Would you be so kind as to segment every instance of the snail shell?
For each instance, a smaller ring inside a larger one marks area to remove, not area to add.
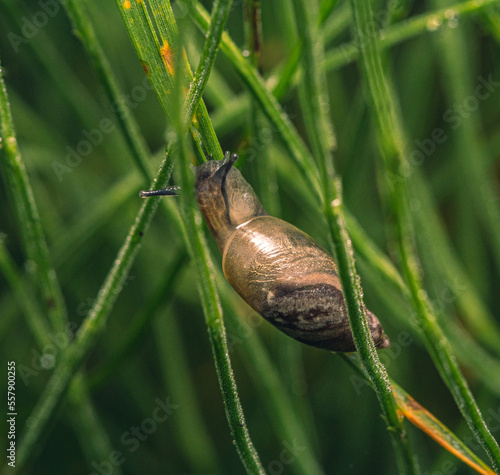
[[[312,346],[333,351],[356,351],[339,279],[333,258],[309,236],[289,223],[269,215],[264,209],[252,188],[232,165],[237,158],[235,153],[230,159],[206,162],[196,168],[196,197],[201,211],[223,257],[223,271],[227,280],[242,298],[256,311],[277,328],[294,339]],[[389,340],[376,316],[369,311],[365,311],[371,335],[377,349],[389,347]]]

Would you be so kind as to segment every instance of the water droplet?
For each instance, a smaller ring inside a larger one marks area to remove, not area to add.
[[[456,28],[458,25],[459,14],[456,10],[452,9],[449,9],[445,11],[445,16],[447,20],[447,26],[451,28]]]
[[[278,79],[277,76],[273,75],[267,80],[266,84],[268,88],[268,89],[272,90],[276,85],[278,83]],[[253,157],[254,154],[250,155]]]
[[[441,25],[442,25],[442,21],[436,16],[434,15],[430,17],[427,22],[427,30],[432,32],[438,30]]]
[[[418,298],[421,300],[425,300],[427,296],[427,292],[423,289],[420,289],[418,292]]]
[[[250,55],[250,54],[249,50],[243,50],[242,53],[243,57],[249,57]]]
[[[445,17],[449,20],[455,17],[457,13],[456,11],[452,9],[449,9],[445,11]]]

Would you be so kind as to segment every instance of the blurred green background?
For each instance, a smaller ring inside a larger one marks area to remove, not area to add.
[[[19,301],[4,275],[0,274],[0,328],[2,361],[17,361],[17,435],[21,436],[37,399],[48,381],[59,352],[86,317],[142,203],[137,192],[149,187],[132,160],[131,152],[118,127],[114,110],[60,2],[14,2],[3,0],[0,4],[0,56],[18,140],[71,322],[68,333],[48,335],[54,344],[43,354],[30,332]],[[500,11],[498,5],[471,14],[449,15],[448,21],[434,23],[428,13],[448,4],[438,0],[427,2],[373,3],[383,29],[416,15],[427,15],[426,29],[386,50],[387,63],[399,100],[411,152],[409,177],[426,289],[435,306],[471,351],[457,356],[494,437],[500,435],[500,390],[494,380],[500,349],[488,348],[487,338],[474,331],[457,302],[460,292],[473,292],[498,324],[499,314],[500,243],[495,232],[500,204]],[[87,357],[83,369],[93,410],[124,474],[243,473],[229,432],[193,271],[178,230],[160,210],[155,218],[96,346]],[[374,393],[338,356],[291,341],[254,314],[229,288],[218,272],[223,310],[234,304],[239,312],[225,312],[230,353],[250,434],[268,473],[294,473],[303,447],[298,440],[282,440],[273,421],[249,345],[258,336],[282,380],[320,465],[328,474],[397,473],[392,446]],[[239,167],[269,212],[297,225],[327,248],[327,229],[304,180],[290,161],[272,126],[266,124],[254,134],[248,90],[227,60],[220,53],[204,97],[222,148],[241,155]],[[398,265],[393,230],[384,195],[388,187],[377,165],[380,157],[357,63],[346,62],[328,69],[328,94],[337,143],[335,167],[342,180],[345,204],[373,241]],[[379,317],[393,345],[379,354],[392,378],[485,458],[451,398],[411,322],[411,311],[364,259],[357,259],[366,305]],[[151,153],[151,170],[158,169],[170,128],[138,60],[115,2],[85,2],[92,22]],[[77,412],[78,402],[65,400],[35,449],[27,473],[108,473],[110,460],[92,459],[92,432],[81,425],[87,416]],[[276,78],[299,40],[289,32],[284,0],[262,3],[262,76]],[[0,233],[26,290],[40,300],[20,235],[14,207],[4,181],[1,190]],[[469,474],[471,470],[407,423],[411,441],[425,474]],[[352,37],[349,5],[340,0],[324,23],[327,64],[330,52],[342,62],[342,48]],[[280,101],[301,134],[306,137],[297,88],[291,87]],[[244,50],[244,18],[242,1],[234,1],[227,28],[232,39]],[[188,22],[188,60],[195,69],[203,42],[203,36]],[[427,222],[429,205],[445,235],[446,255]],[[457,274],[452,282],[435,254],[446,260],[450,255],[468,280]],[[172,404],[171,414],[159,423],[153,417],[166,399]],[[220,270],[221,258],[212,239],[208,236],[216,268]],[[482,356],[491,378],[480,372]],[[184,5],[173,10],[182,15]],[[143,426],[138,435],[131,428]]]

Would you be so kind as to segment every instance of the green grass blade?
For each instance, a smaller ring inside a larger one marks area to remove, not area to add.
[[[18,305],[22,308],[28,325],[39,347],[41,348],[50,343],[48,336],[50,329],[46,321],[42,312],[39,307],[35,297],[29,290],[22,277],[17,270],[12,258],[6,246],[4,236],[0,236],[0,268],[12,290],[15,295]]]
[[[122,288],[130,268],[141,244],[143,235],[156,211],[159,201],[157,197],[144,202],[100,290],[94,305],[79,330],[74,341],[64,350],[51,378],[33,411],[32,416],[33,423],[25,433],[18,447],[17,460],[18,467],[22,467],[26,462],[33,447],[52,415],[58,403],[63,396],[69,384],[88,352],[93,346],[97,338],[103,330],[107,319],[114,303]],[[171,163],[166,159],[162,164],[156,180],[152,185],[165,186],[170,176],[171,168]]]
[[[96,415],[86,388],[86,384],[81,371],[70,388],[70,397],[72,418],[76,433],[80,438],[89,464],[93,461],[106,459],[112,448],[105,431]],[[48,335],[55,335],[47,327],[37,303],[22,281],[22,277],[18,273],[4,245],[4,241],[0,239],[0,267],[8,280],[13,290],[18,296],[18,303],[36,341],[41,354],[47,357],[52,354],[48,349],[53,348],[53,343]]]
[[[75,427],[75,432],[80,440],[80,444],[86,456],[89,466],[93,466],[93,462],[108,460],[113,450],[110,440],[95,409],[92,405],[85,378],[81,370],[73,379],[70,385],[68,395],[68,399],[70,403],[70,417]],[[122,471],[119,466],[113,466],[113,473],[117,475],[121,475]]]
[[[377,353],[381,363],[405,386],[416,388],[417,396],[462,437],[451,438],[406,395],[397,412],[436,434],[445,447],[466,445],[487,462],[460,409],[448,405],[451,393],[439,373],[462,395],[468,390],[455,383],[454,365],[460,365],[492,434],[498,439],[500,380],[500,336],[495,314],[498,261],[495,214],[480,206],[485,194],[460,189],[468,172],[476,189],[486,178],[491,211],[500,204],[495,192],[500,144],[498,93],[479,103],[467,130],[453,128],[443,112],[471,105],[479,76],[497,81],[500,13],[498,0],[452,0],[448,3],[371,2],[377,35],[361,34],[385,52],[401,106],[386,123],[404,121],[403,146],[408,145],[407,202],[402,204],[400,234],[414,233],[404,251],[417,257],[401,263],[401,243],[396,239],[392,191],[384,182],[387,169],[395,179],[395,168],[382,166],[361,76],[352,63],[360,54],[347,29],[355,23],[350,1],[314,0],[295,28],[294,1],[232,3],[231,13],[223,0],[207,3],[200,23],[197,4],[189,0],[105,3],[46,0],[32,3],[0,0],[0,51],[16,135],[67,310],[65,347],[47,312],[42,289],[28,254],[8,181],[0,190],[5,205],[0,212],[0,329],[4,359],[16,361],[19,412],[16,432],[37,439],[28,449],[20,438],[21,472],[65,472],[70,465],[104,472],[111,455],[123,455],[122,472],[133,473],[245,471],[232,445],[235,439],[247,470],[304,474],[337,471],[387,473],[396,467],[389,426],[371,386],[327,352],[292,341],[250,311],[224,279],[215,243],[207,235],[203,250],[192,249],[192,214],[199,232],[197,205],[185,197],[160,200],[165,216],[159,214],[109,316],[98,317],[105,327],[88,331],[91,350],[77,338],[70,347],[74,327],[90,324],[87,316],[140,207],[139,190],[154,175],[135,163],[140,147],[114,116],[116,97],[123,90],[148,160],[157,168],[170,142],[172,158],[199,164],[210,155],[222,159],[222,147],[240,153],[238,167],[270,213],[303,229],[328,250],[333,234],[340,243],[342,273],[351,305],[362,307],[364,302],[380,317],[392,346]],[[468,471],[443,448],[432,444],[404,421],[414,454],[430,472]],[[149,418],[156,396],[166,391],[182,408],[144,437],[133,455],[121,437],[133,427],[154,428]],[[195,286],[204,264],[216,282],[228,331],[212,323],[212,289],[200,290],[205,318]],[[261,62],[252,60],[251,38],[260,24],[248,21],[262,8]],[[193,178],[176,162],[171,186]],[[387,127],[385,150],[398,135],[399,124]],[[238,413],[243,405],[248,428],[237,434]],[[199,254],[182,273],[177,270],[187,253]],[[427,149],[437,126],[448,136]],[[212,344],[218,370],[232,369],[218,380],[209,348]],[[46,410],[35,409],[45,420],[29,419],[38,399]],[[338,148],[332,153],[331,122],[335,124]],[[230,363],[216,343],[227,339]],[[416,291],[432,305],[414,305]],[[146,100],[131,98],[138,83]],[[111,125],[109,132],[96,128],[104,118]],[[328,179],[332,154],[337,175]],[[427,325],[417,316],[416,308],[431,319]],[[148,149],[160,149],[162,157],[151,157]],[[259,454],[245,440],[249,431]],[[418,278],[409,283],[407,264]],[[479,473],[492,472],[476,460]],[[358,271],[365,294],[359,296]],[[263,343],[251,346],[256,333]],[[470,167],[463,157],[479,160]],[[69,450],[56,453],[61,443]],[[328,117],[322,108],[330,103]]]
[[[476,212],[473,218],[478,221],[476,227],[480,227],[488,238],[491,249],[498,265],[500,261],[500,208],[495,184],[490,178],[493,171],[491,153],[486,147],[482,138],[483,132],[479,113],[466,112],[463,116],[459,113],[460,123],[460,129],[456,133],[456,155],[463,165],[456,169],[462,172],[460,178],[466,186],[460,188],[458,197],[465,203],[474,203]],[[448,86],[445,91],[447,95],[449,104],[454,110],[460,110],[460,106],[472,95],[478,103],[474,111],[479,107],[479,102],[489,99],[495,101],[494,93],[499,84],[494,80],[491,85],[486,84],[493,80],[494,71],[489,70],[484,76],[471,77],[470,68],[475,54],[474,43],[463,32],[463,28],[447,28],[438,38],[437,45],[441,58],[443,69]],[[434,0],[434,4],[441,7],[450,8],[447,1],[440,1]],[[479,91],[478,86],[483,86]]]
[[[218,378],[221,385],[228,421],[240,457],[248,473],[265,473],[250,438],[243,414],[230,361],[222,313],[214,280],[214,271],[202,230],[200,216],[192,193],[184,191],[183,196],[187,196],[182,206],[183,216],[189,238],[188,247],[199,279],[198,284],[215,361]],[[179,159],[182,173],[181,185],[184,190],[192,190],[191,172],[187,155],[181,152]]]
[[[35,274],[41,288],[44,300],[42,306],[48,314],[53,328],[57,330],[62,330],[66,315],[66,310],[57,276],[52,266],[46,241],[32,189],[29,181],[27,172],[19,151],[6,88],[4,83],[2,69],[0,64],[0,158],[1,170],[17,214],[18,224],[21,230],[27,256],[35,266]]]
[[[171,52],[171,48],[169,44],[160,44],[150,20],[144,9],[145,7],[143,2],[124,2],[117,0],[117,5],[119,8],[133,44],[136,50],[138,58],[142,65],[148,77],[167,118],[171,121],[171,93],[173,85],[173,73]]]
[[[53,245],[54,265],[59,268],[63,263],[72,265],[62,268],[68,272],[80,268],[81,260],[85,258],[85,254],[78,253],[74,256],[74,249],[83,247],[108,221],[113,217],[132,195],[136,197],[142,181],[139,175],[134,171],[112,186],[104,193],[92,202],[89,206],[76,215],[74,221],[67,227],[56,230]]]
[[[187,244],[200,277],[199,287],[208,327],[211,342],[224,400],[230,428],[235,438],[239,454],[247,470],[251,472],[262,471],[259,459],[248,435],[227,351],[223,322],[217,294],[212,277],[213,272],[207,249],[201,232],[199,219],[184,208],[195,208],[194,202],[189,202],[183,208]],[[166,64],[167,70],[171,70],[170,79],[180,77],[175,71],[189,70],[188,65],[183,62],[183,55],[175,52],[178,47],[178,31],[169,2],[158,2],[152,1],[153,16],[161,39],[163,52],[168,54]],[[221,151],[204,106],[201,102],[196,116],[203,142],[207,149],[219,159],[221,156]],[[225,23],[218,20],[207,40],[209,44],[206,49],[207,53],[200,64],[199,77],[207,77],[216,55],[217,47],[210,46],[216,36],[220,36]],[[201,96],[206,80],[191,84],[192,93],[189,97],[188,109],[192,115],[197,109],[197,102],[201,100]],[[192,171],[188,171],[182,175],[181,185],[184,190],[189,190],[189,177]],[[172,115],[179,107],[170,102],[169,114],[172,122],[178,126]],[[153,25],[144,7],[141,14],[147,21],[143,21],[143,25]],[[171,91],[176,91],[181,80],[171,81]],[[213,18],[222,19],[227,18],[227,12],[222,14],[215,12]],[[227,2],[216,4],[219,10],[227,8]],[[184,139],[182,127],[178,131],[178,138]],[[136,43],[140,42],[140,34],[132,38]],[[121,7],[125,19],[129,14]],[[178,89],[179,97],[183,97],[182,89]],[[182,164],[188,158],[183,156]],[[188,195],[186,191],[182,195]]]
[[[259,101],[267,94],[264,87],[260,81],[254,79],[255,74],[251,71],[249,77],[244,76],[248,73],[247,65],[243,66],[242,62],[238,56],[239,54],[236,49],[227,36],[223,35],[221,49],[232,62],[236,68],[245,78],[246,83],[252,88],[258,89],[258,92],[252,91]],[[286,129],[289,125],[280,120],[279,107],[277,111],[272,112],[268,116],[276,127],[283,140],[288,146],[289,151],[291,151],[291,157],[297,161],[297,154],[305,150],[300,144],[296,149],[288,143],[288,139],[291,135],[291,141],[295,143],[300,140],[291,131]],[[203,30],[206,28],[207,14],[198,3],[197,7],[195,19],[199,27]],[[260,104],[265,108],[271,106],[272,108],[272,100],[267,99]],[[462,393],[468,401],[470,401],[467,390],[462,387]],[[479,427],[483,424],[474,417]],[[484,435],[484,424],[480,430]],[[477,416],[477,412],[472,408],[472,412]],[[384,129],[390,132],[390,127]],[[452,367],[456,368],[455,363]]]
[[[240,348],[243,355],[243,360],[262,395],[262,399],[268,407],[269,417],[274,421],[274,425],[282,440],[296,440],[296,444],[304,449],[294,463],[293,468],[296,473],[307,475],[320,474],[324,473],[314,456],[314,451],[303,423],[298,414],[289,393],[282,382],[277,369],[272,363],[271,359],[254,331]]]
[[[410,422],[423,431],[441,445],[448,451],[480,473],[484,475],[492,475],[493,471],[480,459],[449,429],[431,413],[422,406],[404,390],[401,386],[391,379],[391,385],[398,408],[401,412]],[[341,355],[344,361],[362,377],[368,381],[370,379],[363,373],[361,365],[356,356]]]
[[[311,6],[302,0],[294,0],[298,30],[303,32],[304,53],[303,58],[303,85],[302,102],[306,124],[309,124],[308,130],[315,158],[320,170],[323,198],[323,207],[330,231],[335,255],[348,311],[350,323],[356,347],[359,352],[364,368],[373,383],[395,450],[400,473],[418,473],[418,466],[410,449],[406,433],[396,411],[396,407],[391,388],[387,383],[388,375],[379,359],[368,327],[361,289],[355,266],[350,239],[347,234],[341,203],[342,199],[339,187],[332,187],[333,164],[332,149],[334,145],[333,128],[328,119],[326,92],[326,76],[321,66],[323,62],[323,45],[312,14]]]
[[[324,2],[321,6],[322,11],[319,13],[318,24],[321,29],[321,33],[325,44],[334,39],[350,24],[350,9],[348,4],[344,3],[335,11],[335,15],[332,16],[332,20],[328,24],[324,24],[333,7],[335,2]],[[302,54],[302,40],[300,40],[291,51],[289,58],[279,72],[273,74],[268,82],[275,83],[272,94],[279,100],[281,100],[292,84],[294,78],[299,67]]]
[[[397,177],[393,182],[390,190],[391,202],[396,220],[398,245],[405,276],[426,340],[427,347],[443,379],[447,385],[470,428],[489,456],[495,469],[500,471],[500,448],[489,431],[486,424],[455,359],[448,342],[438,325],[430,303],[423,292],[419,274],[419,263],[413,247],[413,234],[406,181],[398,171],[405,169],[405,141],[394,99],[383,70],[377,41],[367,41],[359,38],[361,64],[377,124],[381,152],[384,159],[386,178]],[[375,34],[371,10],[369,5],[357,0],[351,0],[357,34],[365,33],[374,38]]]
[[[213,7],[217,9],[213,11],[215,22],[211,27],[210,36],[206,36],[205,44],[199,66],[196,71],[198,80],[194,81],[191,69],[187,60],[180,63],[182,68],[186,73],[190,81],[186,102],[185,126],[191,123],[191,132],[200,151],[206,150],[216,159],[223,159],[223,153],[213,127],[202,97],[203,92],[218,51],[220,38],[229,14],[228,1],[219,2]],[[170,1],[151,0],[154,18],[164,45],[171,43],[173,48],[177,40],[178,30]]]
[[[416,36],[434,31],[442,25],[446,25],[450,20],[455,21],[458,16],[464,16],[477,13],[497,3],[498,0],[470,0],[451,5],[446,8],[436,10],[432,12],[414,16],[410,19],[401,21],[381,30],[378,40],[377,40],[381,49],[386,49],[401,43]],[[348,43],[338,47],[334,48],[327,53],[325,59],[325,69],[330,70],[336,69],[355,61],[359,54],[359,49],[355,43]]]
[[[76,434],[80,437],[89,464],[93,461],[106,459],[111,451],[112,447],[102,425],[96,415],[85,386],[84,376],[80,372],[71,387],[70,392],[71,411]],[[4,245],[4,241],[0,239],[0,266],[14,291],[18,295],[19,305],[41,352],[46,357],[52,353],[43,353],[53,346],[52,341],[47,335],[52,334],[47,327],[37,303],[25,287]]]
[[[418,236],[422,247],[429,255],[431,260],[437,264],[434,274],[439,274],[450,283],[451,289],[456,297],[457,303],[462,312],[467,325],[476,336],[492,351],[499,357],[500,353],[500,331],[494,318],[479,296],[474,284],[455,254],[435,211],[429,192],[421,175],[417,170],[414,175],[411,185],[413,195],[419,197],[420,206],[415,213],[416,224],[422,231]]]
[[[221,50],[230,60],[245,82],[267,117],[274,125],[288,150],[299,168],[306,178],[312,190],[320,197],[319,186],[319,181],[316,168],[305,145],[295,130],[290,120],[276,100],[266,89],[265,85],[253,66],[244,58],[239,49],[225,32],[222,36]],[[208,27],[209,21],[208,12],[196,1],[196,9],[191,12],[198,27],[205,33]]]
[[[175,59],[173,53],[178,32],[170,2],[151,1],[155,23],[154,27],[145,3],[137,4],[133,2],[123,2],[117,0],[117,4],[120,10],[139,58],[144,67],[159,100],[167,117],[171,122],[171,94],[175,72],[173,67]],[[199,130],[203,141],[203,145],[214,158],[222,160],[223,154],[209,118],[208,113],[200,94],[196,93],[194,100],[200,101],[198,108],[192,107],[192,111],[196,111],[196,125]],[[188,77],[192,77],[188,62],[182,64],[182,70],[186,71]],[[204,84],[193,84],[193,94],[195,88],[202,87]],[[156,36],[156,27],[160,36],[160,39]],[[193,128],[193,137],[198,137]],[[211,51],[211,55],[215,55],[216,49]]]
[[[202,93],[206,85],[215,60],[222,36],[232,5],[232,0],[216,0],[213,6],[209,29],[200,61],[191,83],[186,100],[187,107],[185,113],[186,114],[185,127],[189,124],[200,101]]]
[[[201,216],[194,197],[193,176],[190,166],[184,127],[186,114],[181,101],[183,88],[182,76],[178,75],[175,80],[177,104],[174,103],[174,125],[177,135],[179,157],[180,181],[182,190],[181,197],[181,212],[186,228],[188,237],[186,244],[193,262],[198,278],[198,287],[204,312],[218,378],[222,393],[229,427],[242,463],[248,473],[265,473],[257,453],[250,438],[238,393],[229,355],[222,311],[214,278],[215,273],[203,232]],[[177,52],[176,68],[180,68],[182,55]],[[208,37],[207,42],[212,40]]]
[[[500,43],[500,14],[493,6],[483,11],[481,16],[482,20],[490,31],[497,42]]]
[[[446,426],[416,401],[396,383],[392,382],[392,386],[398,406],[408,420],[423,431],[455,456],[470,466],[479,473],[485,475],[492,475],[495,473],[480,459]]]
[[[132,354],[134,349],[143,335],[155,312],[160,304],[165,302],[165,294],[169,300],[173,295],[172,289],[182,270],[187,262],[187,255],[185,251],[179,251],[176,258],[169,267],[167,272],[160,283],[152,298],[149,299],[145,307],[130,324],[112,356],[107,361],[103,362],[100,366],[90,378],[89,384],[93,389],[101,387],[123,362]]]
[[[417,336],[421,335],[423,329],[417,322],[407,318],[407,315],[412,315],[412,304],[410,292],[398,271],[392,263],[373,242],[352,216],[346,213],[347,226],[355,248],[358,254],[374,272],[376,276],[371,282],[379,295],[383,296],[389,306],[396,302],[395,313],[403,326],[410,326],[410,330]],[[439,315],[439,320],[460,362],[480,377],[486,386],[496,394],[500,396],[500,382],[497,376],[500,372],[500,362],[479,346],[469,333],[460,328],[455,322],[449,320],[449,316]],[[461,296],[458,292],[457,299]]]
[[[98,123],[102,119],[103,113],[102,109],[86,87],[79,76],[69,65],[57,45],[51,41],[44,28],[36,29],[36,40],[29,42],[29,47],[33,52],[36,59],[42,66],[42,70],[52,79],[51,84],[67,102],[75,116],[81,119],[81,123],[90,124]],[[3,5],[10,15],[14,19],[22,33],[26,25],[27,14],[20,3],[3,0]],[[117,153],[117,142],[111,134],[110,139],[103,141],[102,146],[110,153]],[[40,70],[34,69],[32,74],[39,74]],[[30,55],[19,55],[23,57],[30,58]]]
[[[125,95],[121,92],[114,74],[96,35],[85,8],[84,3],[73,0],[64,0],[62,3],[65,8],[68,15],[72,21],[74,27],[93,63],[94,67],[98,74],[115,112],[121,129],[133,154],[133,156],[139,168],[147,179],[151,182],[152,176],[149,166],[149,152],[143,137],[135,120],[125,100]]]
[[[167,389],[173,400],[182,400],[184,410],[179,412],[177,421],[177,436],[182,446],[182,451],[189,463],[192,470],[198,473],[209,472],[217,472],[220,468],[217,462],[217,456],[213,440],[208,433],[206,419],[196,397],[196,383],[190,375],[190,368],[188,362],[188,336],[183,338],[177,322],[178,315],[171,311],[166,311],[153,322],[158,352],[162,369],[162,375]]]

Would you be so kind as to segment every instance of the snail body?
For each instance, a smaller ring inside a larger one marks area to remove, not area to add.
[[[289,336],[308,345],[333,351],[356,351],[339,279],[333,258],[309,236],[294,226],[267,213],[252,189],[237,169],[232,166],[238,155],[233,155],[230,159],[206,162],[196,168],[195,194],[201,211],[223,257],[223,271],[227,280],[241,297],[270,323]],[[377,349],[389,347],[389,340],[376,316],[367,310],[366,314],[371,336]]]
[[[216,241],[223,258],[223,271],[227,280],[241,297],[270,323],[289,336],[308,345],[332,351],[356,351],[339,278],[332,257],[309,236],[291,224],[270,215],[265,211],[252,188],[233,165],[239,156],[227,154],[224,160],[206,162],[196,168],[195,192],[197,201],[205,221]],[[381,349],[389,346],[389,340],[376,316],[367,310],[366,315],[369,328],[375,347]],[[177,195],[178,186],[160,190],[142,191],[139,196]]]

